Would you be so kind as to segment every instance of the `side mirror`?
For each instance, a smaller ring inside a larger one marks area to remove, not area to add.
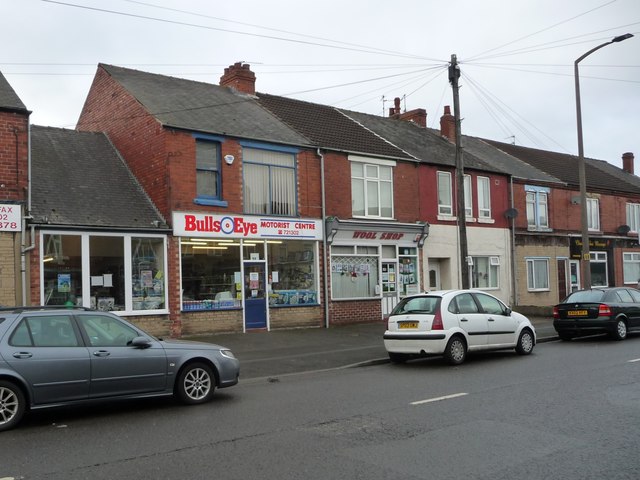
[[[141,348],[143,349],[148,348],[152,345],[151,344],[150,340],[146,337],[142,336],[138,336],[131,340],[132,341],[128,344],[130,345],[137,348]]]
[[[505,316],[510,316],[512,312],[512,309],[510,307],[506,307],[505,310]]]

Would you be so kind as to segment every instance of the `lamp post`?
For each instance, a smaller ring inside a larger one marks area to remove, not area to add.
[[[582,124],[578,64],[585,58],[596,51],[612,43],[618,43],[634,36],[629,33],[615,37],[609,41],[601,44],[593,48],[575,60],[574,65],[575,88],[576,98],[577,131],[578,139],[578,156],[579,182],[581,206],[582,249],[581,261],[583,278],[583,288],[590,289],[591,284],[590,256],[588,230],[586,184],[585,161],[584,154]]]

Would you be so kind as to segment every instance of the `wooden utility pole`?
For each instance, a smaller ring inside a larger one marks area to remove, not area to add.
[[[459,98],[459,87],[458,82],[460,75],[460,70],[457,61],[457,56],[452,53],[449,69],[449,80],[452,86],[454,110],[455,134],[455,143],[456,187],[457,209],[457,217],[459,236],[460,265],[461,283],[462,288],[471,288],[471,284],[469,274],[467,233],[466,232],[465,194],[464,189],[464,166],[461,142],[461,124]]]

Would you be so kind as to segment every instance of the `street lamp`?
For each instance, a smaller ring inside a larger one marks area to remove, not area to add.
[[[576,102],[578,145],[579,188],[580,186],[581,211],[582,245],[582,252],[581,261],[583,276],[583,288],[587,289],[591,289],[591,281],[590,258],[588,230],[587,208],[586,185],[585,163],[583,141],[581,110],[578,64],[585,58],[596,51],[612,43],[618,43],[634,36],[629,33],[615,37],[609,41],[599,45],[590,50],[575,60],[574,67]]]

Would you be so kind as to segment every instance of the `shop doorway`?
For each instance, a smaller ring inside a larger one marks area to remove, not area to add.
[[[429,280],[428,289],[431,291],[438,290],[442,289],[441,285],[440,270],[440,260],[429,259]]]
[[[265,263],[261,262],[244,262],[244,315],[245,329],[262,329],[267,328],[267,299],[265,277]]]
[[[398,280],[397,270],[398,272],[398,266],[396,261],[382,262],[382,308],[383,318],[387,317],[391,312],[399,300],[397,284]]]

